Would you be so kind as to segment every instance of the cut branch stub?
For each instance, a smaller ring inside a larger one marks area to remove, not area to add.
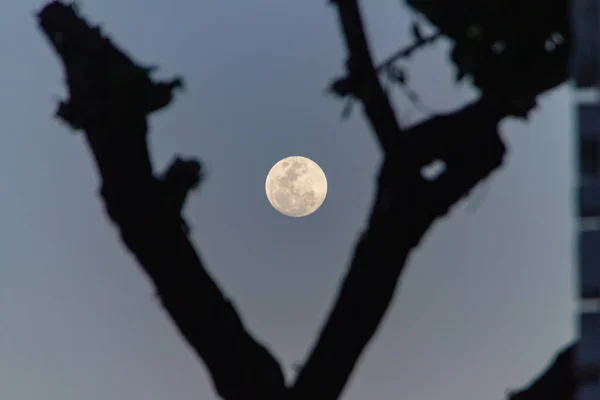
[[[109,39],[103,36],[99,28],[91,26],[78,16],[72,5],[65,5],[57,0],[46,5],[38,14],[39,24],[47,37],[65,65],[70,98],[59,104],[57,115],[75,129],[83,129],[86,124],[96,126],[104,121],[135,114],[143,116],[168,106],[173,99],[173,91],[184,86],[180,77],[164,82],[155,82],[149,77],[154,67],[145,67],[137,65],[125,54],[113,45]]]
[[[350,76],[345,77],[334,80],[330,86],[330,91],[340,97],[345,97],[354,94],[353,82]]]

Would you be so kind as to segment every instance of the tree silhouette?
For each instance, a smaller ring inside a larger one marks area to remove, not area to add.
[[[509,395],[509,400],[534,400],[557,399],[561,400],[565,399],[573,399],[576,391],[577,381],[573,372],[573,360],[575,356],[576,344],[571,344],[560,352],[555,358],[550,366],[526,388],[515,392]],[[580,378],[586,379],[585,375]]]
[[[183,85],[181,78],[156,83],[151,77],[152,68],[138,66],[99,30],[80,18],[75,7],[55,0],[38,12],[39,24],[64,66],[70,97],[59,105],[57,115],[73,129],[83,131],[101,178],[101,193],[109,218],[119,230],[123,242],[153,282],[164,307],[179,330],[207,367],[216,390],[223,399],[309,399],[334,400],[340,397],[364,349],[376,331],[389,306],[409,254],[437,218],[444,216],[457,201],[502,165],[506,149],[498,133],[498,122],[510,115],[525,117],[540,93],[562,83],[567,77],[568,34],[565,20],[559,14],[540,23],[540,30],[529,41],[506,29],[494,15],[526,21],[527,12],[512,14],[523,2],[508,2],[500,8],[474,6],[478,2],[463,0],[471,11],[469,16],[458,13],[463,7],[443,1],[409,1],[411,5],[427,16],[440,33],[425,38],[416,24],[413,28],[414,45],[400,51],[377,67],[372,60],[356,0],[334,0],[348,50],[347,75],[333,82],[332,89],[339,96],[359,101],[385,156],[378,177],[376,198],[367,226],[357,242],[354,254],[332,309],[305,364],[299,370],[296,382],[287,386],[280,365],[268,349],[249,334],[235,308],[209,274],[188,238],[189,228],[180,214],[187,194],[202,182],[202,163],[177,156],[165,173],[154,175],[147,143],[147,114],[170,105],[175,90]],[[478,100],[450,114],[434,116],[422,123],[406,128],[400,126],[377,74],[385,73],[399,85],[407,84],[401,70],[393,66],[397,58],[407,56],[443,34],[456,42],[452,57],[460,77],[471,76],[482,92]],[[538,39],[546,31],[565,39],[549,52]],[[421,169],[435,161],[443,162],[445,170],[434,178],[424,176]],[[507,52],[497,52],[497,41],[502,42]],[[529,58],[519,61],[525,51]],[[530,23],[521,27],[531,29]]]

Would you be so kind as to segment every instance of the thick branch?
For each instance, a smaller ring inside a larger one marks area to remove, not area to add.
[[[378,184],[378,193],[368,227],[357,245],[353,259],[333,309],[307,362],[301,371],[294,387],[294,398],[318,398],[326,400],[334,400],[339,397],[362,352],[377,329],[392,299],[397,283],[411,249],[416,246],[435,219],[445,214],[452,205],[502,164],[505,148],[498,134],[497,127],[499,121],[507,115],[525,116],[536,103],[527,97],[524,101],[484,93],[478,101],[451,115],[439,116],[402,133],[388,99],[378,80],[370,55],[360,16],[357,0],[336,0],[336,4],[349,53],[350,79],[339,80],[333,89],[339,93],[353,95],[363,102],[366,115],[385,152],[385,156]],[[422,166],[437,158],[446,162],[446,172],[432,183],[422,178],[420,171]],[[534,98],[542,89],[532,91]]]
[[[200,164],[192,160],[179,160],[161,177],[154,177],[148,151],[146,114],[169,105],[172,99],[172,90],[182,83],[176,79],[170,82],[155,83],[148,76],[149,70],[138,66],[103,37],[98,29],[91,28],[72,8],[57,1],[49,4],[39,13],[40,25],[64,64],[69,85],[70,99],[61,103],[58,115],[73,127],[84,130],[102,180],[102,194],[108,214],[119,229],[124,242],[155,285],[164,306],[183,336],[207,366],[219,395],[227,400],[281,399],[286,390],[282,370],[271,353],[248,333],[235,309],[210,276],[188,238],[180,215],[186,195],[200,180]]]
[[[401,130],[390,102],[380,83],[372,60],[363,26],[359,8],[356,0],[340,0],[331,2],[337,5],[339,16],[340,25],[345,36],[349,54],[347,63],[349,92],[363,102],[365,113],[374,133],[375,133],[384,152],[391,147],[391,143]]]
[[[164,306],[182,334],[200,356],[210,372],[217,391],[224,399],[233,400],[252,398],[279,399],[285,389],[283,376],[279,365],[267,349],[250,336],[230,301],[224,297],[217,285],[207,272],[181,226],[178,215],[170,212],[163,202],[162,188],[158,184],[152,185],[152,180],[142,186],[138,182],[127,182],[127,186],[104,186],[103,194],[109,213],[120,228],[122,239],[154,283]]]
[[[449,208],[481,181],[501,165],[506,150],[499,137],[493,117],[481,114],[484,104],[478,103],[451,115],[437,117],[412,129],[423,136],[385,157],[378,181],[378,191],[368,227],[357,244],[352,262],[333,309],[306,364],[300,373],[294,388],[294,398],[311,398],[318,394],[323,400],[338,399],[362,352],[376,331],[392,300],[398,280],[405,267],[409,253],[418,243],[434,221],[448,212]],[[441,159],[446,162],[446,171],[436,181],[428,181],[421,176],[421,168],[430,158]],[[443,128],[451,129],[470,121],[454,139],[453,146],[443,148],[444,141],[437,141]],[[405,135],[414,137],[409,129]]]
[[[497,123],[504,115],[492,100],[484,98],[456,113],[435,117],[402,133],[388,99],[379,82],[369,54],[356,0],[338,0],[337,5],[350,56],[349,68],[354,79],[354,94],[363,102],[367,116],[385,151],[384,161],[378,181],[378,192],[368,226],[356,247],[354,256],[333,308],[315,345],[292,390],[294,399],[319,398],[325,400],[335,400],[339,397],[364,349],[376,331],[392,300],[397,284],[411,249],[416,246],[435,219],[447,213],[450,207],[501,164],[506,150],[497,133]],[[428,181],[421,176],[421,167],[435,159],[445,160],[447,167],[446,172],[435,181]],[[356,70],[361,72],[358,82]]]

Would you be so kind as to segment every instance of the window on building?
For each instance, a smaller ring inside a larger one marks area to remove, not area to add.
[[[580,157],[580,172],[583,184],[590,180],[600,180],[600,173],[599,146],[600,142],[595,138],[589,138],[583,137],[580,141],[579,155]]]

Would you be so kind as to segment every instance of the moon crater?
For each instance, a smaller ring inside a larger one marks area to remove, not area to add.
[[[305,157],[293,156],[281,160],[272,167],[267,176],[265,186],[267,198],[273,207],[282,214],[293,217],[302,217],[314,213],[324,202],[327,192],[327,182],[326,177],[321,168],[313,161]]]

